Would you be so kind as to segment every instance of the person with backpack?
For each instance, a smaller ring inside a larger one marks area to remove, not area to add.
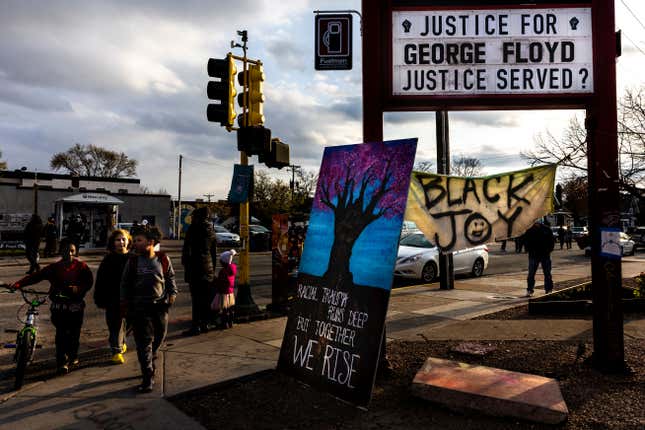
[[[67,374],[71,367],[78,364],[78,352],[80,341],[80,333],[83,322],[85,305],[84,297],[91,288],[93,283],[93,275],[87,264],[74,257],[76,253],[75,245],[67,239],[62,239],[59,246],[61,259],[32,274],[25,277],[12,284],[11,288],[18,289],[46,280],[50,282],[49,297],[51,304],[50,309],[51,321],[56,329],[55,339],[58,374]]]
[[[161,232],[156,226],[140,226],[134,231],[133,246],[136,254],[129,258],[124,270],[121,282],[120,295],[122,313],[127,315],[127,319],[131,322],[137,350],[137,354],[142,374],[142,382],[137,388],[137,392],[152,392],[154,384],[156,354],[163,342],[167,332],[169,308],[174,304],[178,292],[175,280],[175,273],[169,258],[165,253],[154,251],[161,238]]]
[[[120,287],[123,271],[131,255],[129,251],[132,240],[128,230],[116,229],[110,235],[107,246],[108,252],[100,264],[97,272],[94,293],[94,301],[98,308],[105,310],[105,317],[109,333],[108,338],[112,353],[111,361],[115,364],[122,364],[126,361],[123,356],[127,349],[125,342],[126,326],[125,318],[121,315],[120,302]]]

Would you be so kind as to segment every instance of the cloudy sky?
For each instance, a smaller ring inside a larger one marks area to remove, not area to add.
[[[239,0],[232,2],[217,0],[83,1],[1,0],[0,5],[0,149],[11,170],[23,166],[48,172],[52,153],[64,151],[75,143],[100,145],[139,160],[138,177],[151,191],[164,190],[176,197],[178,156],[185,155],[182,198],[199,198],[214,192],[216,200],[226,198],[235,161],[239,162],[235,134],[206,121],[206,59],[226,55],[238,29],[249,31],[249,57],[261,59],[265,65],[265,116],[273,134],[290,144],[292,163],[317,171],[324,146],[361,142],[361,59],[358,20],[354,20],[354,67],[353,71],[315,72],[313,64],[313,10],[360,9],[360,0],[330,1],[280,0]],[[518,153],[533,146],[535,136],[548,130],[558,135],[575,111],[523,111],[450,113],[451,153],[479,157],[488,174],[525,167]],[[618,92],[642,85],[645,62],[645,4],[640,0],[616,0],[617,27],[623,30],[623,54],[617,64]],[[434,113],[385,113],[384,138],[389,139],[419,137],[417,161],[435,160]],[[287,180],[288,171],[271,169],[271,175]]]

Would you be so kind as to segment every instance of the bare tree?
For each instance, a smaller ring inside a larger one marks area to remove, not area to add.
[[[415,164],[414,166],[414,170],[417,171],[429,173],[434,173],[435,171],[434,164],[432,161],[426,160],[425,161],[421,161]]]
[[[0,160],[0,170],[5,170],[7,169],[7,165],[6,161],[4,161]],[[0,150],[0,157],[2,157],[2,153]]]
[[[619,181],[620,188],[636,196],[641,196],[637,186],[645,180],[645,106],[645,88],[641,88],[637,91],[627,90],[618,105],[618,143],[620,176]],[[536,149],[531,151],[521,152],[521,156],[532,165],[556,163],[577,176],[587,176],[587,150],[586,131],[583,124],[574,116],[560,138],[548,131],[543,135],[535,137]]]
[[[469,177],[473,177],[480,176],[482,173],[483,167],[480,160],[473,157],[460,156],[453,159],[450,168],[451,175],[456,176]]]
[[[316,187],[318,180],[318,174],[314,171],[309,171],[302,169],[297,169],[295,173],[296,179],[296,184],[294,184],[294,188],[296,192],[297,197],[301,199],[305,199],[309,197],[313,197]]]
[[[55,153],[50,161],[51,168],[55,170],[64,169],[73,175],[87,176],[108,177],[116,178],[125,177],[131,177],[136,175],[136,167],[138,163],[136,160],[129,159],[127,155],[113,151],[94,145],[84,145],[76,144],[65,152]]]

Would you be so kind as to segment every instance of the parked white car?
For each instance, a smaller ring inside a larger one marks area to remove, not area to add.
[[[619,241],[620,249],[621,247],[621,252],[623,256],[635,255],[636,245],[635,241],[631,239],[629,235],[623,232],[620,232]],[[585,249],[585,256],[591,256],[591,246],[587,246]]]
[[[412,233],[420,233],[420,231],[417,226],[413,221],[404,220],[402,224],[401,233],[401,238],[406,236]]]
[[[238,234],[232,233],[224,227],[219,225],[213,225],[216,236],[217,246],[231,246],[236,247],[240,246],[240,238]]]
[[[426,283],[432,282],[439,275],[439,251],[422,233],[411,233],[400,240],[394,275],[400,277],[418,279]],[[475,247],[453,252],[453,261],[455,274],[470,274],[476,277],[481,276],[488,265],[489,256],[488,249],[484,244]]]

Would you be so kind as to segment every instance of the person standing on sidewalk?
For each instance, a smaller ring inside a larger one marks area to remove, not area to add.
[[[560,250],[562,250],[564,246],[565,240],[565,236],[566,232],[563,226],[564,225],[560,225],[557,231],[560,248]]]
[[[220,327],[224,329],[233,327],[235,306],[235,295],[234,293],[235,279],[237,272],[237,266],[233,262],[233,258],[236,254],[236,250],[232,249],[221,253],[220,258],[222,266],[218,274],[216,286],[217,286],[217,291],[211,305],[211,309],[219,313],[220,319]]]
[[[524,242],[528,255],[527,297],[533,296],[535,283],[535,275],[540,264],[544,274],[544,281],[545,293],[550,293],[553,289],[553,283],[551,273],[551,260],[550,255],[554,248],[555,242],[552,231],[546,223],[543,224],[536,220],[532,227],[529,228],[524,235]]]
[[[83,321],[85,304],[84,299],[85,294],[91,289],[93,282],[93,275],[86,263],[74,258],[76,252],[75,245],[67,239],[62,239],[59,246],[61,258],[58,262],[52,263],[41,270],[23,278],[13,284],[11,288],[18,289],[46,280],[51,284],[49,291],[51,321],[56,329],[55,342],[57,367],[60,374],[69,373],[70,367],[78,364],[78,354],[80,334]]]
[[[565,237],[566,244],[567,250],[570,250],[572,247],[572,241],[573,237],[572,228],[570,224],[569,224],[566,230]]]
[[[58,234],[54,219],[53,217],[49,217],[48,220],[43,229],[45,240],[44,257],[51,257],[56,255],[56,246],[57,242]]]
[[[122,312],[127,313],[127,319],[132,323],[138,358],[142,374],[142,384],[137,387],[138,392],[151,392],[154,385],[155,368],[154,359],[165,338],[167,331],[169,307],[174,304],[178,290],[175,281],[175,273],[169,258],[165,253],[154,251],[161,238],[161,231],[155,226],[140,226],[134,232],[133,245],[137,255],[132,256],[126,264],[121,281],[121,290],[120,295]]]
[[[209,305],[213,298],[214,292],[212,286],[217,258],[217,249],[216,236],[210,220],[208,207],[201,207],[193,210],[191,223],[187,231],[182,250],[182,263],[184,267],[184,279],[189,284],[192,306],[192,318],[191,327],[181,334],[185,336],[194,336],[208,331],[208,325],[210,318],[210,312]]]
[[[123,356],[127,348],[125,342],[126,322],[120,308],[120,285],[124,268],[130,257],[129,250],[132,241],[128,231],[116,228],[110,235],[107,245],[108,253],[101,262],[97,272],[94,293],[94,300],[97,307],[105,310],[105,317],[109,333],[109,342],[112,353],[111,361],[115,364],[122,364],[126,361]]]
[[[42,220],[39,215],[33,214],[30,220],[27,224],[24,230],[24,240],[26,257],[29,262],[30,266],[29,270],[25,273],[30,274],[40,270],[39,259],[39,250],[41,239],[43,232],[43,225]]]

